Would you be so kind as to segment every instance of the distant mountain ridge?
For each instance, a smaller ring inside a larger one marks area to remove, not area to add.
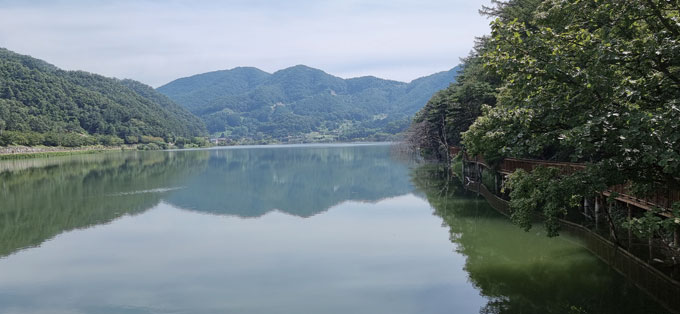
[[[184,108],[145,84],[131,80],[121,80],[81,71],[64,71],[44,61],[0,48],[0,135],[3,130],[40,134],[82,134],[115,136],[128,141],[134,141],[141,136],[150,136],[167,138],[199,136],[207,133],[203,122]]]
[[[346,79],[331,75],[321,70],[302,65],[298,65],[271,73],[251,67],[240,67],[229,70],[215,71],[178,79],[156,89],[204,120],[210,133],[225,132],[229,137],[258,139],[269,138],[280,140],[335,140],[384,139],[405,129],[409,125],[411,117],[428,102],[434,93],[449,86],[455,80],[459,67],[417,79],[407,83],[368,76]]]

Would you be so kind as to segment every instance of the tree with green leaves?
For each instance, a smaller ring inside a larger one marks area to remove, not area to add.
[[[448,146],[461,146],[461,133],[467,130],[470,126],[481,113],[482,105],[487,104],[494,105],[496,101],[496,89],[500,83],[497,76],[483,68],[480,57],[487,48],[486,37],[478,40],[474,50],[464,61],[463,68],[460,72],[455,83],[435,94],[421,110],[415,116],[406,140],[413,146],[421,149],[423,153],[432,157],[442,159],[448,157]]]
[[[485,68],[500,76],[502,84],[498,94],[496,106],[483,108],[483,114],[463,136],[463,142],[470,154],[481,154],[491,160],[507,157],[519,157],[588,163],[587,171],[569,176],[551,175],[542,172],[512,175],[509,185],[513,190],[513,208],[517,211],[539,211],[547,205],[565,208],[571,207],[567,200],[560,200],[558,194],[570,191],[572,197],[589,197],[611,186],[630,183],[633,193],[642,196],[653,191],[680,188],[680,49],[680,8],[675,2],[658,0],[638,1],[603,0],[599,1],[547,0],[541,2],[525,20],[505,17],[507,2],[498,7],[488,43],[489,48],[481,57]],[[529,184],[531,180],[551,179],[551,185]],[[549,218],[559,216],[563,210],[549,212]]]

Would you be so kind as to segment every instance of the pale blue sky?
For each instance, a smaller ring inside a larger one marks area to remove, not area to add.
[[[65,69],[83,70],[120,78],[132,78],[156,87],[180,77],[239,66],[254,66],[270,72],[298,64],[305,64],[344,78],[368,75],[404,81],[452,68],[470,51],[474,38],[489,33],[488,20],[477,13],[478,9],[491,0],[336,0],[324,1],[302,0],[279,1],[259,0],[173,0],[169,1],[151,0],[95,1],[75,0],[0,0],[0,46],[45,60]]]

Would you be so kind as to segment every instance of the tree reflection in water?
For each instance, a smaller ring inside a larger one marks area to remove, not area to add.
[[[457,178],[450,176],[441,166],[427,165],[413,170],[412,179],[418,191],[424,195],[435,210],[434,214],[441,217],[450,230],[450,239],[456,246],[456,250],[466,257],[465,269],[471,283],[489,300],[479,313],[661,313],[667,312],[628,281],[581,246],[577,240],[564,235],[556,238],[548,238],[538,225],[530,232],[525,232],[490,207],[483,198],[478,198],[463,189]]]
[[[36,246],[62,232],[110,222],[124,215],[138,214],[158,204],[167,193],[182,187],[183,182],[189,177],[205,169],[209,155],[207,151],[188,152],[143,152],[113,153],[73,156],[55,159],[39,159],[29,166],[25,166],[26,162],[17,162],[14,171],[12,167],[5,167],[6,171],[0,172],[0,200],[0,257],[8,255],[24,248]],[[8,162],[4,166],[12,164]]]

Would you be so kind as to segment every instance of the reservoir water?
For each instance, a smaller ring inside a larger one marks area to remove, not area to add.
[[[493,210],[482,200],[466,192],[438,166],[412,163],[393,156],[388,145],[305,145],[287,146],[238,147],[202,150],[112,153],[0,162],[0,313],[136,313],[372,313],[666,313],[654,301],[568,236],[549,238],[537,227],[526,233]]]

